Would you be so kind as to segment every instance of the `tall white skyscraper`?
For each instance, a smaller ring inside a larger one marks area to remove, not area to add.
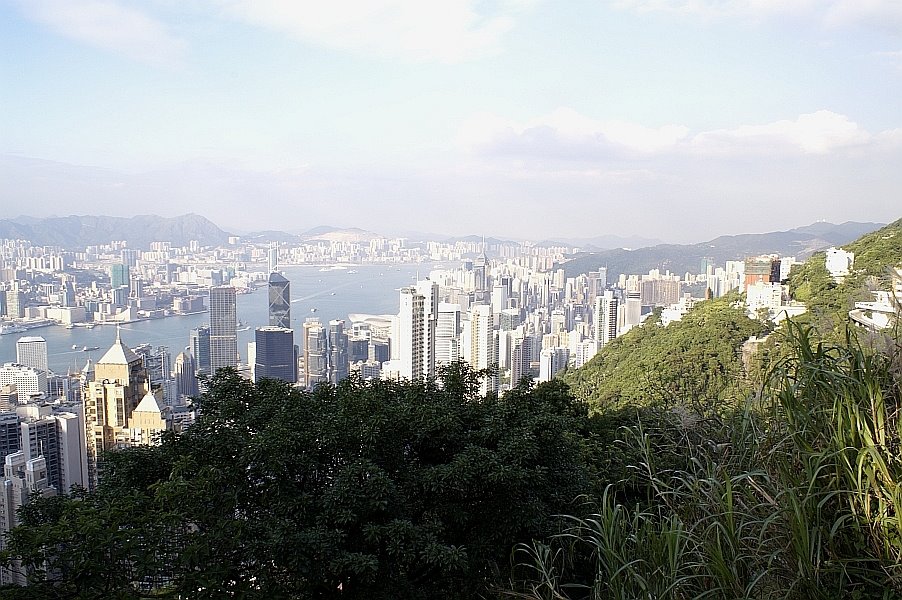
[[[491,305],[478,304],[471,307],[470,316],[470,350],[469,355],[471,365],[476,369],[486,369],[492,367],[497,368],[498,362],[497,356],[498,348],[497,332],[493,329],[493,319]],[[482,381],[480,393],[498,392],[498,378],[497,374],[487,377]]]
[[[48,371],[48,357],[47,344],[44,338],[39,336],[27,336],[18,339],[16,344],[17,358],[17,363],[37,369],[46,372]]]
[[[238,363],[237,330],[237,304],[235,288],[228,286],[220,286],[210,288],[210,353],[211,369],[214,374],[217,369],[225,367],[236,367]]]
[[[435,333],[435,365],[448,365],[461,360],[460,340],[461,322],[461,308],[459,304],[439,303]]]
[[[402,378],[413,380],[423,378],[425,331],[424,306],[425,298],[418,291],[416,287],[405,287],[400,290],[400,308],[398,318],[398,324],[397,339],[392,341],[397,343],[398,374]]]
[[[428,280],[423,280],[416,283],[417,293],[423,297],[423,339],[422,376],[429,377],[435,375],[436,357],[436,332],[439,307],[439,288],[436,282]]]
[[[598,349],[601,349],[607,343],[616,338],[618,329],[618,299],[611,290],[605,290],[604,293],[596,298],[595,311],[595,341]]]

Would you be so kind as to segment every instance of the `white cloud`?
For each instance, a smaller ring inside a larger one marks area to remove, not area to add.
[[[593,119],[567,107],[560,107],[548,115],[520,124],[489,114],[475,115],[464,124],[457,140],[465,147],[486,153],[536,155],[555,153],[563,157],[588,157],[604,155],[628,154],[641,155],[663,151],[673,147],[690,133],[688,128],[676,124],[653,128],[622,121],[602,121]]]
[[[520,123],[487,114],[475,115],[464,124],[457,139],[465,149],[488,156],[595,162],[600,159],[641,160],[661,155],[692,154],[719,155],[778,154],[824,155],[855,147],[868,146],[885,148],[896,145],[902,135],[899,129],[872,134],[844,115],[824,110],[774,122],[690,133],[687,127],[680,125],[666,125],[655,128],[628,122],[595,120],[568,108],[559,108],[548,115]]]
[[[286,32],[306,43],[380,57],[402,58],[416,62],[436,61],[450,63],[497,52],[503,35],[513,27],[515,16],[530,2],[505,0],[488,3],[471,0],[445,0],[438,2],[410,0],[215,0],[225,15],[248,23]]]
[[[185,48],[184,42],[171,34],[163,23],[134,8],[124,6],[112,0],[21,0],[19,4],[25,16],[48,27],[61,35],[85,44],[124,55],[134,60],[157,66],[165,66],[178,63]]]
[[[766,152],[783,151],[800,151],[807,154],[826,154],[839,149],[867,144],[874,138],[847,117],[827,110],[821,110],[814,113],[800,115],[796,120],[783,120],[761,125],[746,125],[731,129],[714,130],[697,134],[692,140],[692,146],[697,149],[708,152],[762,151]]]

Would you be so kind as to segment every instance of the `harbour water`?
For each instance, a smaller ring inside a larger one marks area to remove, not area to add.
[[[397,314],[399,304],[398,288],[415,282],[418,274],[424,278],[431,268],[441,268],[436,265],[367,265],[327,270],[312,266],[288,266],[282,271],[291,284],[291,320],[293,328],[298,331],[307,317],[317,317],[325,323],[332,319],[347,319],[349,313]],[[116,328],[113,324],[91,328],[79,327],[71,329],[56,325],[31,330],[26,333],[0,335],[0,363],[16,361],[16,340],[25,335],[38,335],[47,339],[49,367],[56,373],[64,374],[81,368],[89,357],[97,361],[115,340]],[[131,348],[143,343],[168,347],[173,358],[188,345],[190,329],[209,322],[209,312],[129,323],[120,327],[122,338]],[[237,315],[242,324],[238,333],[238,349],[243,362],[247,359],[247,343],[254,340],[254,328],[268,324],[268,296],[265,286],[255,292],[237,295]],[[97,347],[97,350],[83,351],[84,347]]]

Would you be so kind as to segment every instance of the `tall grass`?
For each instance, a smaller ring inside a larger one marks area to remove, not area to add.
[[[649,428],[641,417],[620,432],[619,443],[629,449],[623,456],[637,456],[630,481],[612,482],[585,515],[565,517],[563,531],[549,541],[518,547],[513,596],[546,600],[605,599],[765,599],[902,598],[902,453],[902,428],[898,355],[863,348],[851,331],[841,345],[818,342],[809,328],[790,323],[782,343],[791,349],[788,357],[774,367],[758,397],[721,415],[664,415],[664,427]],[[638,499],[623,492],[637,488],[645,491]]]

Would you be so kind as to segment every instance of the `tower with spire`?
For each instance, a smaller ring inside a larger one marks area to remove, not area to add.
[[[481,252],[476,258],[473,264],[473,268],[475,281],[475,288],[474,299],[475,303],[479,304],[488,303],[490,294],[489,292],[488,271],[488,258],[486,254],[486,246],[485,237],[483,234]]]
[[[96,487],[101,471],[100,457],[107,450],[152,442],[154,431],[146,430],[145,423],[153,422],[156,431],[160,420],[143,418],[136,422],[136,410],[150,392],[150,387],[143,360],[121,340],[121,330],[117,327],[116,339],[112,345],[93,367],[93,376],[85,373],[85,393],[84,412],[89,484],[91,490]],[[143,402],[145,408],[151,405],[147,402]]]

